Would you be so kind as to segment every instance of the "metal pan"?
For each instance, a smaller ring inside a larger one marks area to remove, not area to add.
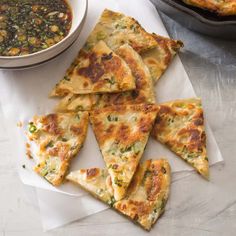
[[[187,5],[180,0],[151,0],[158,10],[162,11],[162,12],[185,27],[191,30],[210,36],[231,40],[236,39],[236,16],[221,17],[211,12]]]

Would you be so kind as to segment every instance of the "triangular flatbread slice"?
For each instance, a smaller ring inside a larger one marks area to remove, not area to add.
[[[90,116],[90,120],[102,154],[112,180],[112,185],[114,189],[114,196],[116,200],[120,200],[125,196],[126,190],[129,185],[143,152],[148,140],[150,132],[153,126],[157,111],[157,107],[154,105],[141,104],[137,105],[118,106],[108,107],[91,111]]]
[[[52,184],[56,186],[61,184],[67,171],[69,167],[70,161],[80,150],[84,142],[87,133],[88,121],[88,112],[79,112],[77,113],[59,113],[51,114],[43,116],[36,116],[29,122],[27,135],[29,139],[35,143],[38,150],[37,155],[37,164],[34,169],[34,170]]]
[[[156,46],[157,44],[156,40],[152,36],[151,34],[147,33],[137,21],[133,18],[125,15],[121,13],[112,11],[107,9],[105,9],[102,14],[98,22],[93,30],[89,36],[84,47],[83,46],[84,50],[89,50],[100,40],[105,41],[108,46],[113,50],[115,50],[126,43],[132,46],[136,52],[142,52],[152,48]]]
[[[155,104],[155,98],[153,85],[152,78],[149,71],[147,67],[143,62],[141,57],[132,47],[127,44],[120,47],[116,52],[127,64],[130,68],[132,73],[135,78],[136,89],[132,91],[127,91],[127,92],[107,94],[93,95],[79,95],[69,94],[60,101],[56,108],[57,111],[69,111],[90,110],[96,108],[102,108],[108,106],[114,105],[133,104],[137,104],[146,103]]]
[[[130,69],[126,63],[106,45],[104,41],[100,41],[88,52],[81,50],[77,59],[77,64],[71,73],[72,73],[70,77],[66,76],[60,81],[52,91],[51,96],[62,96],[69,93],[78,94],[103,93],[107,93],[124,91],[135,89],[135,80],[132,74]]]
[[[209,170],[208,159],[206,149],[206,137],[204,125],[203,109],[202,108],[201,100],[197,98],[188,99],[178,100],[161,104],[152,133],[152,136],[157,140],[164,144],[179,156],[192,166],[204,177],[208,180],[209,174]]]
[[[90,168],[88,169],[82,169],[75,171],[69,173],[66,177],[66,179],[76,184],[77,184],[85,190],[92,194],[95,197],[111,206],[115,203],[114,195],[114,191],[112,187],[111,179],[107,169],[95,168]]]
[[[153,38],[155,38],[157,45],[156,47],[141,54],[142,58],[144,62],[148,67],[152,76],[154,84],[155,84],[166,70],[170,64],[172,60],[181,47],[183,47],[183,43],[179,40],[175,40],[161,36],[160,35],[152,34]]]
[[[113,194],[110,177],[106,169],[93,168],[89,169],[84,169],[72,172],[65,178],[77,184],[97,198],[111,206],[119,212],[130,218],[134,223],[138,223],[140,225],[146,230],[150,230],[160,216],[164,211],[167,200],[168,200],[170,183],[171,178],[170,167],[167,161],[163,159],[159,160],[149,160],[138,166],[137,170],[131,183],[126,196],[123,200],[116,201]]]

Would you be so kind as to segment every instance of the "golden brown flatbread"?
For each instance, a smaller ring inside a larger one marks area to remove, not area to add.
[[[126,91],[135,89],[135,80],[132,74],[130,69],[123,59],[113,52],[103,41],[100,41],[88,52],[81,50],[77,59],[77,63],[78,63],[71,73],[72,73],[70,77],[66,76],[56,85],[51,94],[51,96],[63,96],[69,93],[76,94],[106,93]]]
[[[157,140],[164,144],[184,160],[196,169],[201,175],[207,179],[209,178],[209,170],[208,159],[206,149],[206,137],[204,125],[203,109],[202,108],[201,100],[197,98],[193,98],[191,99],[185,99],[168,102],[160,105],[155,124],[152,132],[152,136]]]
[[[77,113],[63,113],[51,114],[43,116],[35,116],[29,123],[27,136],[37,145],[38,151],[37,156],[37,160],[38,164],[35,166],[34,170],[52,184],[57,186],[61,184],[67,171],[69,167],[70,161],[80,150],[84,142],[87,133],[88,121],[88,112],[79,112]]]

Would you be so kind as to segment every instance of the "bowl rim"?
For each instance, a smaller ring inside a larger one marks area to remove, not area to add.
[[[87,9],[88,5],[88,0],[79,0],[81,3],[83,7],[81,13],[78,17],[79,18],[78,23],[72,32],[70,28],[70,30],[66,37],[57,43],[46,49],[41,50],[37,52],[25,55],[15,56],[0,56],[0,60],[14,60],[29,59],[33,57],[41,55],[47,52],[49,52],[53,50],[57,47],[62,44],[66,41],[69,39],[67,38],[73,37],[83,21],[86,14]],[[70,3],[70,6],[72,10],[72,22],[75,16],[75,15],[73,12],[73,8]]]
[[[185,12],[185,13],[194,17],[203,23],[208,24],[214,26],[219,26],[232,25],[236,25],[236,20],[227,20],[218,21],[210,20],[205,17],[199,13],[192,9],[187,6],[182,5],[182,4],[172,0],[160,0],[171,6],[176,8],[181,11]],[[151,0],[154,1],[156,0]]]

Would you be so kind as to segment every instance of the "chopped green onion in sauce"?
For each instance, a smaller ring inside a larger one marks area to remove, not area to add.
[[[64,0],[0,0],[0,56],[17,56],[31,54],[46,49],[59,42],[68,35],[71,27],[72,19],[72,14],[69,4]]]

